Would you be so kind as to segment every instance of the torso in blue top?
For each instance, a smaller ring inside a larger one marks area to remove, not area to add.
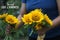
[[[22,0],[22,2],[26,4],[26,11],[29,12],[37,8],[41,9],[39,8],[41,8],[43,12],[48,14],[48,15],[52,20],[56,18],[58,16],[58,12],[56,0]],[[58,35],[60,35],[60,27],[56,27],[56,28],[49,30],[46,34],[46,38],[49,38],[54,37]]]

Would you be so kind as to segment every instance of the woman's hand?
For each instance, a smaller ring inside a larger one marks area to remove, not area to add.
[[[8,25],[7,25],[6,29],[5,34],[8,35],[10,34],[10,30],[12,26]]]
[[[20,22],[18,25],[18,29],[19,28],[24,24],[22,21],[22,16],[20,15],[19,14],[18,19]]]
[[[38,29],[38,34],[41,35],[45,34],[47,31],[58,26],[59,24],[60,26],[60,16],[59,16],[53,20],[53,24],[52,27],[48,27],[50,28],[42,26],[43,28],[39,30]]]
[[[46,27],[41,28],[43,29],[38,30],[38,35],[40,35],[40,36],[46,33],[50,28]]]

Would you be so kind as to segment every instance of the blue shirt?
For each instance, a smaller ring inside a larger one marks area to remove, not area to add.
[[[56,0],[21,0],[23,1],[21,2],[26,4],[26,9],[27,13],[37,8],[41,9],[39,8],[41,8],[43,13],[46,13],[52,20],[56,18],[58,15],[58,10]],[[46,38],[49,38],[54,37],[58,35],[60,35],[60,27],[58,25],[56,28],[49,30],[46,34]]]

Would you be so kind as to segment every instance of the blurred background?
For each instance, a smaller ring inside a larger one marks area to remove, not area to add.
[[[13,14],[13,15],[17,16],[20,12],[21,0],[0,0],[0,10],[0,14],[5,13]],[[12,5],[13,6],[18,6],[17,10],[16,8],[6,8]],[[3,6],[7,7],[3,9],[1,7]]]

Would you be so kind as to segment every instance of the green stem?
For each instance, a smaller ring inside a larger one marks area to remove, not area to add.
[[[30,37],[32,35],[33,31],[33,29],[29,35]]]

